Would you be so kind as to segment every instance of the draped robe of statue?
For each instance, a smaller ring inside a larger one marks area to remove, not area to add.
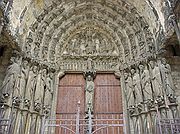
[[[6,73],[6,75],[2,84],[2,94],[6,94],[10,95],[12,92],[16,90],[16,91],[19,90],[18,87],[20,71],[20,67],[18,63],[17,59],[14,58],[16,57],[12,57],[11,60],[11,65],[7,68]]]
[[[161,69],[162,75],[164,79],[165,89],[166,89],[165,92],[166,90],[166,95],[174,94],[174,87],[172,78],[171,73],[171,69],[170,65],[166,63],[166,59],[162,59]]]
[[[158,96],[162,96],[163,94],[163,88],[161,76],[159,67],[157,65],[156,66],[154,61],[150,61],[151,73],[152,84],[155,97],[156,99]]]
[[[125,89],[126,94],[128,107],[135,105],[134,93],[133,89],[132,80],[131,76],[127,73],[123,74],[125,75],[125,81],[126,91]]]
[[[28,61],[25,60],[23,63],[22,69],[21,72],[20,85],[20,95],[23,96],[25,90],[28,77],[28,70],[29,72],[28,65]]]
[[[150,77],[149,70],[148,70],[143,66],[145,65],[140,65],[141,75],[142,90],[144,95],[144,99],[147,100],[153,99],[152,98],[152,90],[151,86]]]
[[[94,85],[93,78],[89,75],[86,79],[86,85],[85,89],[86,99],[86,112],[88,112],[89,108],[92,112],[93,110],[93,106],[94,92]]]
[[[136,101],[135,99],[136,104],[138,104],[142,102],[143,102],[142,93],[140,80],[140,76],[138,72],[136,71],[134,70],[136,69],[132,69],[131,71],[133,76],[132,81],[133,79],[133,86],[135,94]]]
[[[41,75],[39,75],[38,80],[38,81],[35,92],[34,102],[36,103],[35,105],[36,108],[36,105],[37,104],[38,107],[40,108],[42,106],[43,102],[43,96],[46,85],[46,78],[47,70],[45,69],[43,69],[41,73]]]
[[[31,71],[29,73],[29,77],[27,82],[27,86],[25,87],[27,87],[25,93],[25,101],[28,101],[26,102],[25,103],[31,102],[29,101],[32,101],[34,93],[36,87],[37,79],[37,70],[38,72],[37,68],[38,70],[37,66],[33,66]],[[24,105],[28,105],[30,104],[26,104]]]
[[[45,95],[44,102],[44,106],[49,107],[50,107],[50,106],[52,102],[53,88],[53,73],[49,73],[49,74],[46,80],[46,84]]]

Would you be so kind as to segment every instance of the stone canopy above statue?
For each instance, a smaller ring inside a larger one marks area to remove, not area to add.
[[[70,38],[68,42],[62,50],[62,56],[75,56],[73,57],[80,56],[118,56],[119,54],[118,49],[114,42],[110,38],[107,34],[102,33],[102,31],[98,31],[98,29],[93,28],[89,27],[85,27],[87,28],[81,29],[81,31],[76,33],[71,37]]]

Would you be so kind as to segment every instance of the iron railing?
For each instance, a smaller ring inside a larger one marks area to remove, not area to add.
[[[0,134],[9,134],[10,133],[10,129],[11,121],[10,119],[0,119]]]
[[[111,134],[124,134],[123,128],[124,126],[123,121],[123,117],[122,113],[109,113],[108,115],[106,114],[101,113],[93,115],[91,114],[90,109],[87,115],[80,114],[80,107],[78,107],[77,113],[73,115],[73,114],[62,115],[62,117],[67,117],[69,118],[51,119],[44,119],[42,127],[41,134],[50,134],[54,133],[65,134]]]
[[[159,119],[158,123],[157,124],[157,134],[180,134],[180,118],[176,119]]]

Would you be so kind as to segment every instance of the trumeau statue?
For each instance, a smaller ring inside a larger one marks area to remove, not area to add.
[[[161,61],[162,65],[161,63],[161,69],[162,75],[164,79],[165,88],[166,94],[167,95],[175,94],[174,93],[174,87],[172,78],[171,73],[171,68],[169,64],[167,63],[165,58],[164,57]]]
[[[131,69],[132,77],[132,81],[135,94],[135,100],[136,104],[141,104],[139,103],[143,102],[142,92],[141,87],[140,78],[138,70],[136,70],[133,68]]]
[[[29,102],[32,101],[33,97],[37,82],[38,68],[36,65],[34,67],[33,65],[29,73],[29,77],[27,82],[27,86],[25,87],[27,87],[25,93],[25,106],[29,107],[31,103]]]
[[[156,61],[151,60],[149,63],[149,64],[151,71],[151,77],[153,89],[155,98],[156,98],[163,95],[163,88],[161,76],[159,67],[158,66],[155,62]]]
[[[15,91],[19,90],[17,86],[19,80],[20,70],[19,59],[15,57],[11,57],[10,61],[11,65],[7,68],[6,73],[6,75],[3,82],[2,87],[2,93],[4,97],[6,96],[10,96],[12,94],[13,90]]]
[[[144,65],[140,64],[139,66],[140,72],[141,81],[142,85],[142,90],[144,95],[144,99],[147,100],[153,99],[152,98],[152,93],[153,95],[151,86],[150,77],[149,70],[147,69],[146,68]]]
[[[126,94],[128,107],[135,105],[134,91],[132,83],[132,79],[130,75],[130,73],[125,72],[124,75],[125,80],[125,84],[126,88],[125,86],[125,92]]]
[[[88,112],[89,108],[92,110],[93,110],[93,106],[94,92],[94,84],[93,79],[91,75],[88,75],[86,79],[86,85],[85,90],[86,94],[85,92],[86,96],[86,112]]]

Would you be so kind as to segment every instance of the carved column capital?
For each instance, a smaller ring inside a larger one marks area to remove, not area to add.
[[[93,70],[88,70],[84,71],[84,77],[87,78],[89,76],[91,76],[94,80],[96,76],[96,71],[92,69]]]

